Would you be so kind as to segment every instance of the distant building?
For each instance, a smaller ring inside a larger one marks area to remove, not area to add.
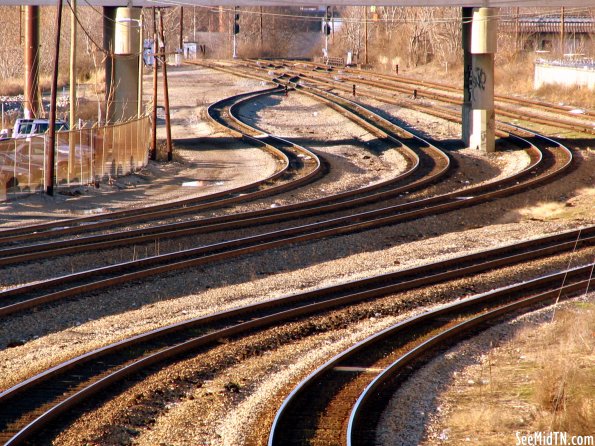
[[[539,17],[520,17],[516,19],[500,20],[499,25],[500,31],[518,34],[520,48],[526,51],[535,51],[544,52],[560,50],[561,26],[561,16],[541,16]],[[564,18],[564,53],[581,54],[594,50],[595,20],[589,17],[577,17],[569,16]]]

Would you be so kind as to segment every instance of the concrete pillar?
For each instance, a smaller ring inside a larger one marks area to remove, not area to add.
[[[462,112],[462,138],[466,146],[470,146],[470,139],[472,123],[471,98],[469,87],[469,82],[471,70],[471,28],[473,12],[473,7],[462,7],[462,43],[464,62],[464,82]]]
[[[111,10],[113,21],[104,19],[104,43],[112,47],[114,56],[110,64],[106,61],[106,94],[108,103],[107,120],[111,122],[127,120],[137,115],[139,96],[139,75],[138,77],[140,58],[139,52],[141,33],[140,23],[141,13],[141,8],[135,7],[118,7]],[[106,20],[112,23],[106,25]]]
[[[494,100],[494,56],[497,46],[497,8],[472,8],[471,34],[469,51],[470,55],[470,62],[465,65],[465,102],[470,103],[470,109],[463,106],[463,117],[464,121],[463,136],[468,136],[468,146],[487,153],[495,151],[495,123]]]
[[[39,77],[39,25],[40,19],[39,6],[25,6],[25,48],[24,61],[25,77],[24,100],[24,117],[31,118],[40,116],[39,91],[38,81]]]

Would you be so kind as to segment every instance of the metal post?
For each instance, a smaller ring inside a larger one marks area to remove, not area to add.
[[[39,23],[40,19],[39,6],[25,6],[25,35],[24,50],[25,88],[24,115],[28,118],[38,116],[40,111],[40,104],[38,99],[39,59]]]
[[[565,8],[561,6],[560,33],[560,48],[561,56],[564,56],[565,52]]]
[[[167,157],[168,161],[172,161],[173,157],[171,131],[170,113],[169,104],[168,86],[167,71],[167,65],[165,55],[165,42],[163,22],[163,15],[160,8],[159,10],[160,30],[160,41],[162,46],[160,49],[160,54],[163,59],[162,63],[163,79],[164,99],[166,126],[167,148]]]
[[[325,22],[324,32],[325,34],[325,44],[324,55],[326,60],[323,62],[327,63],[328,61],[328,54],[329,56],[328,49],[328,35],[327,30],[328,22]]]
[[[179,42],[179,48],[182,53],[183,51],[183,41],[184,21],[184,10],[183,6],[180,6],[180,23]]]
[[[54,159],[56,136],[55,128],[56,118],[56,108],[57,86],[60,43],[60,36],[62,16],[62,0],[58,0],[56,33],[55,40],[55,48],[53,72],[50,106],[49,129],[47,155],[47,161],[45,175],[45,186],[46,194],[53,197],[54,167]]]
[[[153,99],[152,122],[152,138],[150,156],[150,160],[156,160],[157,156],[157,102],[158,66],[158,41],[157,37],[156,14],[156,8],[153,7],[153,79]]]

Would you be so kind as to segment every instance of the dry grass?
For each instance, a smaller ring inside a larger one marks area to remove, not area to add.
[[[577,106],[591,109],[595,108],[595,94],[593,90],[590,90],[586,87],[567,87],[559,85],[545,85],[534,91],[534,95],[546,101],[557,103],[561,101],[567,103]]]
[[[536,420],[536,429],[568,432],[574,434],[589,434],[595,431],[595,311],[591,309],[580,313],[566,312],[557,314],[555,323],[544,327],[543,348],[536,364],[538,371],[535,388],[534,400],[538,405],[540,415]]]
[[[566,432],[570,435],[591,435],[595,430],[595,303],[581,303],[556,313],[554,322],[537,327],[527,327],[518,332],[512,340],[489,353],[480,364],[469,367],[457,378],[455,383],[442,398],[441,406],[448,408],[447,414],[438,421],[437,430],[444,433],[438,444],[450,445],[469,444],[492,445],[506,445],[515,444],[515,432]]]

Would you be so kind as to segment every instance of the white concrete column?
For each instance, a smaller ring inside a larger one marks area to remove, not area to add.
[[[468,123],[469,147],[478,149],[483,152],[495,152],[495,123],[494,100],[494,57],[497,47],[497,8],[473,8],[471,27],[470,57],[471,61],[470,65],[465,67],[465,98],[470,100],[470,113],[467,117]],[[463,135],[467,134],[464,129]]]
[[[111,102],[108,115],[108,121],[113,122],[131,119],[137,115],[139,97],[139,68],[140,58],[139,51],[141,35],[141,8],[135,7],[118,7],[115,12],[115,20],[113,28],[113,50],[114,54]]]
[[[473,7],[462,7],[462,45],[464,61],[464,82],[462,112],[462,137],[463,141],[466,146],[470,146],[470,139],[472,124],[471,98],[470,93],[469,84],[471,69],[471,28],[473,13]]]

